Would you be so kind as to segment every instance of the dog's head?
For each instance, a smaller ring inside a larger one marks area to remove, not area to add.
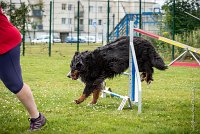
[[[77,80],[79,78],[81,69],[83,65],[83,63],[81,53],[77,52],[75,52],[75,55],[74,55],[72,60],[70,66],[71,71],[67,74],[67,77],[74,79],[72,80]]]

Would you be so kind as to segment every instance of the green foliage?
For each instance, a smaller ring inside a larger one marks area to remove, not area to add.
[[[184,43],[188,45],[196,48],[200,48],[200,29],[197,29],[199,30],[195,30],[190,32],[183,32],[185,33],[178,35],[180,34],[176,35],[176,41]]]
[[[69,71],[69,67],[71,59],[76,49],[76,45],[62,44],[62,56],[56,51],[60,49],[61,44],[56,44],[52,46],[53,48],[52,57],[48,57],[48,51],[44,50],[43,53],[37,54],[40,50],[39,45],[27,46],[27,55],[21,58],[22,69],[24,81],[29,84],[32,90],[39,110],[47,117],[48,121],[47,126],[42,130],[33,133],[42,134],[103,134],[134,134],[132,133],[141,134],[166,134],[191,133],[196,134],[200,133],[200,90],[199,78],[200,68],[176,67],[169,67],[169,69],[165,71],[161,71],[155,70],[154,78],[154,82],[149,86],[142,82],[142,97],[143,105],[142,113],[138,115],[136,106],[129,110],[126,105],[124,110],[118,111],[117,109],[122,100],[114,97],[100,98],[97,105],[91,106],[86,105],[92,100],[90,96],[86,101],[79,105],[74,104],[73,100],[78,98],[82,93],[84,86],[80,81],[74,81],[66,77],[66,75]],[[29,126],[28,119],[28,114],[16,97],[8,91],[0,81],[0,133],[4,134],[30,134],[27,130]],[[111,88],[114,92],[124,95],[127,95],[128,90],[128,76],[122,75],[111,80],[107,80],[107,86]],[[82,45],[81,43],[80,50],[96,49],[97,45]],[[192,104],[192,90],[195,89],[195,100]],[[194,113],[195,119],[194,125],[192,125],[192,119]],[[196,111],[192,112],[193,103]]]
[[[200,28],[200,22],[199,20],[192,17],[185,13],[186,12],[191,14],[199,18],[200,18],[200,8],[198,4],[197,5],[196,0],[176,0],[175,3],[175,33],[182,33],[186,31],[191,31],[197,28]],[[166,25],[170,28],[172,28],[173,10],[173,0],[170,0],[164,4],[162,8],[165,11],[166,15],[165,21]]]
[[[0,1],[0,5],[2,9],[8,8],[7,7],[7,3],[3,1]]]
[[[22,34],[25,31],[23,31],[24,29],[23,28],[25,24],[26,18],[26,17],[28,14],[29,10],[29,6],[28,6],[23,3],[20,4],[22,5],[17,5],[8,3],[1,1],[1,3],[0,3],[2,8],[4,9],[6,15],[9,16],[10,16],[10,22],[20,30]]]
[[[196,29],[198,30],[194,30],[189,32],[184,32],[180,34],[176,34],[175,37],[175,41],[182,43],[195,48],[200,48],[200,29]],[[150,38],[150,37],[143,36],[143,38],[147,38],[148,40],[152,42],[152,43],[156,49],[165,60],[171,60],[172,46],[171,44],[165,43],[165,42]],[[175,57],[179,56],[184,50],[183,48],[175,47]],[[164,32],[160,35],[166,38],[171,39],[171,36],[169,32]]]
[[[166,60],[170,60],[171,58],[171,45],[162,41],[157,40],[146,36],[143,36],[143,38],[145,38],[150,41],[159,53],[163,59],[164,58]],[[163,32],[163,37],[170,38],[170,34],[167,32]]]

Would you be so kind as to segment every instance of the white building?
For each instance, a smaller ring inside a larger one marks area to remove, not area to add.
[[[107,10],[108,8],[108,0],[80,0],[80,29],[80,35],[85,36],[89,35],[97,38],[101,38],[106,35],[107,31],[107,26],[108,26],[107,22],[108,14]],[[52,33],[60,36],[63,42],[66,37],[70,35],[75,36],[77,35],[77,20],[78,12],[77,14],[78,8],[78,0],[53,0],[52,5],[53,8],[52,13]],[[38,37],[43,34],[49,34],[50,16],[50,0],[11,0],[13,3],[21,1],[27,4],[34,5],[31,9],[30,17],[28,18],[29,22],[28,30],[32,38]],[[126,14],[139,14],[139,0],[110,0],[109,26],[109,31],[110,33],[113,29],[120,21]],[[142,2],[142,12],[153,12],[160,7],[155,0],[145,0],[145,2]],[[144,24],[143,29],[151,31],[156,29],[156,25],[152,27]],[[144,20],[150,19],[143,17],[143,21]]]

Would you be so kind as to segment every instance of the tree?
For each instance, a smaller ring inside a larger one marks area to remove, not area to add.
[[[24,32],[25,28],[24,30],[25,27],[24,27],[26,19],[26,17],[28,14],[29,10],[29,6],[27,6],[23,3],[21,3],[21,4],[17,9],[16,6],[13,4],[12,4],[1,1],[0,5],[4,10],[6,15],[9,16],[10,16],[10,20],[14,26],[15,25],[21,32]]]
[[[188,13],[199,18],[200,18],[200,9],[199,5],[196,0],[176,0],[175,3],[175,33],[182,33],[186,31],[191,31],[195,29],[200,28],[200,21],[187,14]],[[171,28],[172,26],[173,12],[173,0],[168,0],[170,1],[166,1],[162,8],[165,12],[166,14],[166,18],[165,22],[168,27]]]

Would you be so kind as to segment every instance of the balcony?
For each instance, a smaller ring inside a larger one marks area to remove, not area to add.
[[[32,16],[35,17],[42,17],[42,10],[32,10]]]
[[[43,25],[41,24],[39,25],[37,25],[37,29],[39,30],[43,30]]]
[[[84,11],[80,11],[79,14],[80,18],[83,17],[84,17]],[[78,12],[75,12],[75,15],[74,15],[76,19],[78,16]]]
[[[84,29],[84,25],[80,25],[79,28],[80,31],[83,31]],[[79,30],[78,29],[77,25],[76,27],[75,25],[75,31]]]

